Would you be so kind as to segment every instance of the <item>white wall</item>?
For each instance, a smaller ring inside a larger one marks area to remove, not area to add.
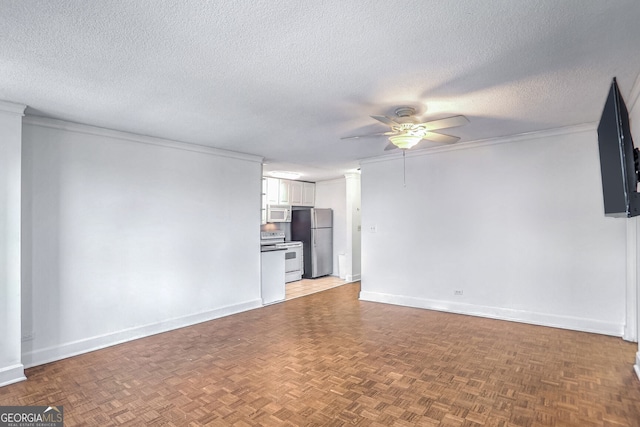
[[[402,157],[368,161],[362,163],[362,299],[493,317],[621,336],[625,317],[625,222],[604,217],[596,130],[590,125],[467,145],[461,145],[431,153],[409,153],[406,159],[406,188],[402,183]]]
[[[628,277],[632,282],[628,283],[627,292],[628,299],[627,303],[630,307],[629,311],[635,310],[636,318],[636,326],[633,337],[637,339],[637,334],[640,329],[640,316],[638,316],[638,307],[640,304],[640,286],[638,270],[640,267],[640,263],[638,259],[640,242],[638,222],[639,217],[629,219],[629,229],[634,233],[628,233],[628,238],[631,242],[628,245],[629,251],[634,257],[634,259],[628,259],[630,266],[636,268],[628,273]],[[638,100],[640,97],[640,74],[639,74],[631,91],[631,96],[625,100],[629,113],[630,127],[635,147],[640,147],[640,104]],[[639,342],[639,350],[636,355],[636,362],[634,368],[637,375],[640,379],[640,340]],[[631,297],[635,297],[635,301],[629,300]],[[635,285],[635,293],[632,286]]]
[[[316,182],[315,207],[320,208],[331,208],[333,211],[333,271],[332,275],[339,276],[338,254],[345,254],[347,250],[347,236],[346,225],[347,221],[346,202],[346,183],[344,178],[331,180]]]
[[[21,138],[22,116],[25,106],[0,101],[0,386],[16,382],[24,379],[24,368],[21,362],[20,309],[20,267],[21,263],[20,236],[21,210]]]
[[[260,306],[260,258],[259,247],[261,159],[202,147],[43,119],[26,118],[23,133],[23,334],[33,333],[33,339],[23,344],[24,365],[31,366],[120,342]]]

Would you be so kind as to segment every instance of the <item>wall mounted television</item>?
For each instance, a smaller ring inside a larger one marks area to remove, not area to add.
[[[640,195],[637,191],[640,180],[639,169],[639,150],[635,148],[630,131],[628,111],[621,95],[615,78],[614,77],[597,130],[600,160],[605,215],[615,217],[632,217],[640,215]]]

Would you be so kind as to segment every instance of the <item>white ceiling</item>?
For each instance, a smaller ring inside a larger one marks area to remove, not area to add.
[[[598,121],[611,80],[616,75],[624,98],[630,96],[640,69],[640,2],[636,0],[527,0],[356,1],[242,0],[226,1],[176,0],[64,1],[60,0],[0,0],[0,99],[29,105],[27,113],[264,156],[269,169],[299,170],[307,174],[301,178],[313,181],[334,178],[358,166],[358,160],[384,154],[385,137],[340,140],[344,136],[387,130],[369,115],[393,114],[394,106],[415,105],[425,120],[463,113],[471,124],[445,132],[470,141]]]

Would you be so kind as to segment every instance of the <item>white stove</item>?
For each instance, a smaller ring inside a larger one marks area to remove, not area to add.
[[[276,245],[279,244],[284,243],[285,237],[285,231],[263,231],[260,233],[261,241],[260,239],[261,251],[276,249]]]
[[[261,251],[283,250],[285,258],[285,283],[301,280],[304,272],[303,253],[303,246],[302,242],[296,241],[285,241],[285,231],[261,231]]]
[[[283,248],[289,248],[302,247],[302,242],[298,241],[290,241],[288,242],[282,242],[276,243],[276,247]]]

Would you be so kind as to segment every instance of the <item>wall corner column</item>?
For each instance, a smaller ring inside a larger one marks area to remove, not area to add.
[[[349,282],[358,281],[361,277],[361,184],[359,172],[350,172],[345,174],[346,182],[346,225],[347,229],[346,256],[346,264],[345,279]]]
[[[638,217],[626,219],[626,282],[625,299],[626,303],[625,312],[625,325],[623,335],[623,340],[634,342],[638,342],[637,330],[638,332],[638,317],[637,315],[638,301],[637,289],[638,285],[638,253],[640,252],[638,246],[640,239],[638,239]]]
[[[0,205],[4,208],[0,209],[0,386],[25,380],[24,367],[21,361],[21,208],[22,118],[26,106],[3,101],[0,101]]]
[[[627,271],[626,304],[627,311],[626,318],[627,325],[634,320],[630,308],[634,311],[635,317],[635,334],[630,333],[626,325],[623,338],[627,340],[629,335],[634,335],[635,340],[638,341],[638,349],[634,369],[640,380],[640,340],[638,340],[638,331],[640,331],[640,317],[637,310],[640,306],[640,282],[638,279],[638,269],[640,265],[638,261],[640,239],[638,237],[638,228],[637,217],[627,221],[633,221],[633,225],[627,224],[627,269],[633,268],[632,272]],[[630,95],[627,100],[632,137],[635,137],[635,145],[640,139],[640,105],[638,101],[640,98],[640,74],[639,72],[631,89]],[[633,249],[633,253],[629,255],[629,249]]]

